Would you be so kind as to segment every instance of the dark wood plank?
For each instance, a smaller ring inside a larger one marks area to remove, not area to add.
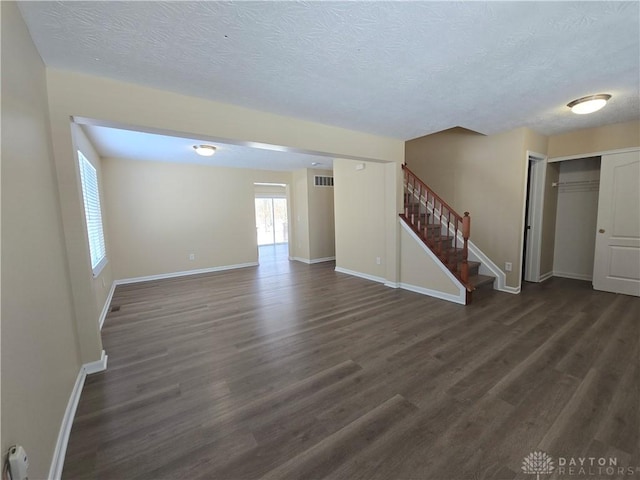
[[[640,299],[592,291],[588,283],[557,278],[536,286],[527,284],[520,296],[488,291],[467,308],[335,272],[333,263],[310,265],[263,258],[261,267],[119,286],[111,304],[121,307],[107,316],[102,338],[109,357],[109,370],[88,377],[72,428],[63,475],[64,479],[203,479],[244,480],[257,478],[412,479],[436,480],[530,478],[521,471],[522,458],[538,448],[552,455],[618,456],[621,462],[640,462],[639,416],[640,392]]]

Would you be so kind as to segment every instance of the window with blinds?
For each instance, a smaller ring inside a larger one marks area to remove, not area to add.
[[[81,182],[86,222],[93,275],[97,276],[106,264],[106,250],[104,236],[99,193],[97,173],[93,166],[79,150],[78,152]]]

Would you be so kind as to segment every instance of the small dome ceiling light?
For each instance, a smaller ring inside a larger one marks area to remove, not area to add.
[[[216,151],[216,147],[211,145],[194,145],[193,147],[196,153],[201,156],[209,157],[214,155]]]
[[[573,113],[580,114],[588,114],[599,110],[605,106],[607,102],[612,96],[608,94],[597,94],[580,98],[573,101],[566,105],[571,109]]]

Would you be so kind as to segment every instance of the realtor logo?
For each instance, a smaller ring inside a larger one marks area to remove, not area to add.
[[[552,457],[543,451],[532,452],[523,459],[521,470],[526,474],[536,474],[536,480],[540,480],[540,475],[552,474],[555,468]]]

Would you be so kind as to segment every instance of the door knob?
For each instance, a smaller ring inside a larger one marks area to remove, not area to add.
[[[605,229],[599,229],[599,233],[605,233]]]

